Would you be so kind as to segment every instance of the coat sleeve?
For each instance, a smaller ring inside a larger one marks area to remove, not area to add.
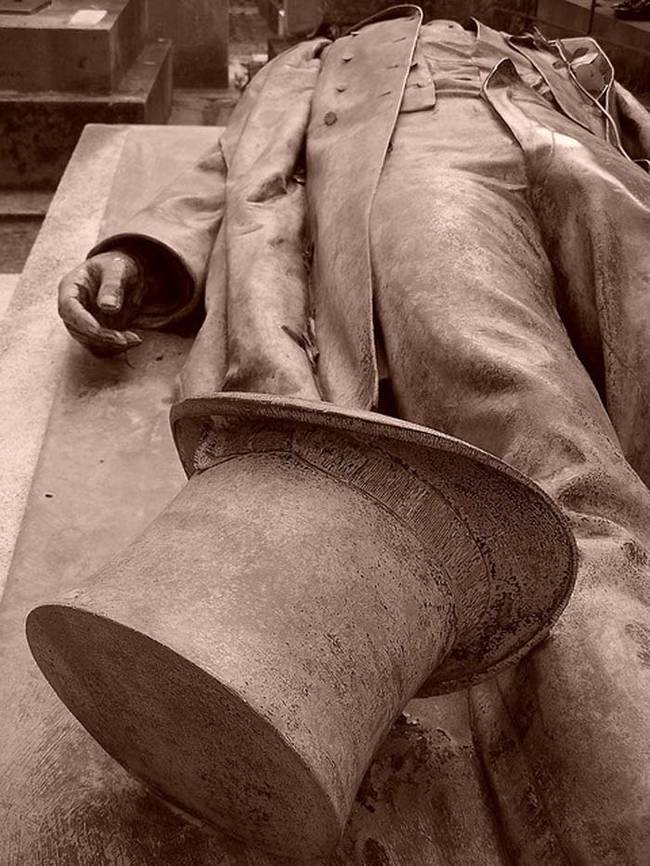
[[[625,150],[633,160],[650,160],[650,114],[636,98],[619,83],[615,81],[613,90],[615,115],[621,136],[621,142]]]
[[[315,372],[315,351],[310,324],[308,281],[308,248],[304,164],[305,143],[313,95],[320,69],[319,51],[328,42],[321,40],[301,44],[282,55],[251,112],[229,163],[225,236],[227,282],[228,364],[222,389],[278,394],[309,399],[320,399]],[[225,131],[224,146],[229,147],[229,130]]]
[[[206,396],[221,390],[251,391],[320,399],[315,371],[316,354],[310,330],[304,164],[304,146],[313,93],[320,70],[320,52],[328,40],[300,43],[267,66],[264,78],[256,77],[221,138],[221,152],[227,168],[224,217],[210,256],[205,289],[206,317],[179,379],[182,398]]]
[[[102,240],[90,251],[89,256],[117,248],[132,252],[146,263],[147,291],[143,308],[133,324],[137,327],[159,327],[187,318],[200,308],[204,291],[207,262],[223,217],[225,201],[226,168],[220,144],[219,140],[196,163],[159,192],[146,208],[136,214],[116,233]]]
[[[227,180],[230,164],[236,157],[240,142],[245,143],[248,137],[245,133],[251,116],[259,112],[259,102],[265,103],[265,90],[274,80],[287,66],[286,53],[267,64],[253,80],[235,109],[228,126],[219,140],[193,165],[160,191],[149,204],[114,234],[102,240],[90,251],[89,256],[118,247],[139,251],[151,265],[152,285],[140,316],[133,325],[143,327],[158,327],[187,318],[201,308],[204,300],[208,267],[218,267],[221,263],[211,256],[217,235],[222,227],[226,208]],[[312,43],[304,43],[302,53],[292,49],[288,54],[294,56],[288,62],[297,77],[322,45],[323,39]],[[283,131],[274,126],[271,134],[283,136]]]

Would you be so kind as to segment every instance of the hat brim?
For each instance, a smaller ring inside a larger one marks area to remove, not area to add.
[[[351,410],[330,404],[262,394],[230,392],[185,400],[172,407],[170,422],[178,451],[187,476],[194,474],[197,449],[210,425],[233,421],[259,421],[265,419],[292,425],[351,435],[355,440],[382,448],[445,501],[452,517],[448,531],[468,554],[445,562],[445,551],[432,549],[460,587],[456,600],[457,638],[445,661],[430,675],[418,694],[422,697],[457,690],[494,675],[520,659],[545,638],[568,602],[575,580],[577,561],[576,544],[567,521],[557,505],[539,486],[508,464],[466,442],[426,427],[373,412]],[[481,579],[467,577],[473,555]],[[477,593],[481,599],[477,618]]]

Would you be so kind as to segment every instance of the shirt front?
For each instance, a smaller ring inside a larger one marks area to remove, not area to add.
[[[523,81],[547,99],[553,100],[550,88],[533,65],[497,32],[483,27],[472,19],[467,28],[456,22],[447,20],[433,20],[421,28],[410,73],[407,81],[401,108],[402,113],[432,108],[438,95],[469,97],[479,97],[483,83],[498,62],[505,58],[511,60]],[[431,89],[429,93],[423,92],[426,87]]]

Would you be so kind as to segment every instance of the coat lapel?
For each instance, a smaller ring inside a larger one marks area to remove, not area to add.
[[[596,105],[587,98],[573,82],[567,79],[567,71],[555,67],[562,67],[566,64],[559,54],[552,54],[542,46],[536,45],[531,35],[520,36],[509,36],[508,41],[511,46],[530,61],[548,85],[556,101],[564,114],[588,131],[598,135],[603,135],[603,115]]]
[[[327,50],[313,100],[307,142],[307,168],[310,227],[315,246],[312,273],[311,299],[319,351],[319,377],[325,398],[339,405],[366,409],[376,403],[378,378],[373,331],[373,311],[369,232],[370,210],[390,139],[395,127],[422,20],[420,7],[410,6],[389,10],[389,14],[405,17],[375,21],[334,42]]]

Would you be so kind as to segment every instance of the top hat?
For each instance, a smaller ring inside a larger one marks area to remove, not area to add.
[[[172,428],[189,483],[134,544],[107,565],[86,585],[57,603],[38,606],[28,615],[27,636],[35,659],[61,699],[105,749],[138,778],[189,813],[270,851],[304,859],[327,854],[338,842],[371,755],[409,699],[463,688],[513,663],[544,638],[568,599],[577,569],[574,539],[559,509],[542,490],[511,467],[471,445],[432,430],[378,414],[274,396],[228,393],[181,402],[172,411]]]

